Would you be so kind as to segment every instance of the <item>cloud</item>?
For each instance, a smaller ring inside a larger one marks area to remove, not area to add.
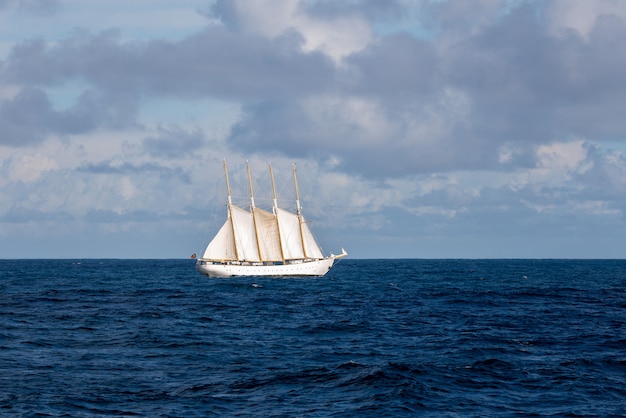
[[[272,161],[278,171],[296,161],[303,176],[314,178],[306,215],[324,230],[333,224],[322,216],[329,211],[354,245],[372,241],[370,255],[379,246],[395,256],[454,250],[485,248],[484,254],[505,254],[500,248],[518,248],[525,239],[541,251],[548,249],[547,241],[567,245],[583,232],[599,241],[624,227],[626,126],[622,101],[626,94],[626,12],[620,1],[426,1],[220,1],[210,3],[153,1],[111,2],[88,6],[74,0],[49,3],[0,0],[0,12],[7,25],[0,28],[0,174],[0,236],[30,236],[43,224],[58,238],[79,235],[92,226],[97,237],[156,236],[148,224],[162,221],[158,229],[182,240],[180,228],[208,229],[221,218],[204,210],[223,198],[222,157],[236,168],[248,159],[256,165]],[[248,191],[244,169],[242,194]]]
[[[154,174],[163,179],[167,179],[175,178],[186,183],[190,183],[189,175],[182,168],[178,167],[173,169],[154,163],[135,164],[127,162],[116,164],[110,161],[103,161],[96,164],[89,164],[77,167],[75,171],[98,175],[107,175],[111,174],[120,175],[133,175],[150,173]]]
[[[63,222],[70,222],[75,219],[70,214],[62,212],[52,212],[26,208],[16,207],[0,216],[0,222],[4,222],[13,224],[34,223]]]
[[[551,37],[539,24],[530,8],[522,8],[506,17],[477,36],[469,39],[449,54],[449,78],[470,95],[480,113],[475,114],[477,125],[485,135],[537,142],[562,138],[568,135],[583,135],[587,137],[614,138],[623,136],[626,125],[617,119],[614,110],[619,97],[626,89],[626,85],[617,73],[626,69],[626,55],[619,53],[613,54],[607,53],[612,42],[626,40],[625,23],[598,21],[598,31],[609,31],[612,35],[593,37],[588,44],[575,36],[560,38]]]
[[[624,138],[626,122],[618,116],[620,99],[626,92],[624,78],[618,75],[626,71],[626,57],[608,52],[615,42],[624,43],[626,26],[618,19],[598,19],[596,33],[587,44],[575,37],[555,38],[541,26],[534,10],[526,6],[513,9],[507,14],[493,20],[480,20],[466,37],[440,44],[433,40],[418,40],[406,34],[385,35],[344,60],[345,68],[336,67],[333,93],[293,97],[288,100],[273,100],[248,106],[230,139],[234,145],[260,149],[264,147],[298,157],[315,155],[319,158],[335,155],[343,156],[344,168],[366,175],[402,175],[427,170],[511,168],[513,163],[528,166],[534,145],[579,136],[602,140]],[[469,20],[454,8],[439,8],[439,16],[446,25],[442,29],[442,38],[451,30],[459,29],[455,19]],[[502,147],[518,150],[506,159],[506,167],[502,167]],[[494,3],[485,2],[495,15]],[[355,108],[355,102],[368,105]]]
[[[19,9],[17,10],[38,14],[47,14],[56,10],[57,10],[60,5],[60,0],[0,0],[0,11],[6,8],[15,7]]]
[[[138,210],[127,213],[119,213],[107,210],[97,210],[88,212],[84,217],[84,220],[89,222],[102,223],[119,224],[127,222],[156,222],[163,219],[163,217],[156,213],[143,210]]]
[[[299,41],[288,36],[271,41],[249,35],[238,35],[218,27],[212,26],[203,31],[180,41],[155,40],[144,42],[125,42],[120,37],[119,31],[111,30],[96,34],[81,31],[55,45],[48,46],[42,41],[28,41],[16,46],[4,66],[3,77],[10,82],[19,84],[26,83],[44,86],[58,84],[74,78],[79,78],[115,97],[132,96],[136,98],[174,95],[179,97],[196,98],[209,96],[230,99],[246,99],[311,91],[326,83],[332,66],[319,55],[299,53],[295,48]]]
[[[205,140],[205,135],[199,128],[192,131],[187,131],[177,126],[174,126],[169,128],[159,127],[156,136],[149,136],[144,139],[143,144],[148,153],[154,156],[178,157],[202,146]]]
[[[98,96],[89,91],[82,93],[73,106],[65,110],[57,110],[45,92],[38,88],[25,87],[10,99],[0,103],[0,144],[15,146],[31,145],[41,142],[53,135],[72,135],[90,132],[98,128],[108,128],[117,129],[126,128],[135,125],[135,106],[122,100],[110,100]]]
[[[626,124],[618,115],[620,101],[626,91],[622,75],[626,67],[626,54],[598,52],[626,39],[626,25],[618,18],[599,18],[587,44],[577,37],[553,37],[536,17],[536,11],[525,5],[490,20],[475,13],[461,18],[458,2],[433,7],[431,13],[442,21],[440,38],[448,40],[442,45],[435,39],[417,39],[406,33],[390,33],[375,38],[370,34],[361,34],[359,47],[347,48],[339,60],[328,48],[307,46],[313,39],[307,23],[328,15],[361,19],[367,15],[348,8],[340,12],[323,2],[310,9],[295,1],[284,1],[283,14],[271,15],[266,3],[216,3],[214,13],[229,24],[225,27],[212,25],[198,33],[178,41],[155,40],[144,42],[123,42],[118,30],[92,34],[80,32],[52,46],[40,41],[29,41],[16,46],[4,66],[3,76],[11,83],[40,86],[24,91],[1,107],[7,121],[4,143],[14,145],[36,143],[50,134],[84,133],[105,126],[124,128],[137,123],[137,110],[142,101],[170,97],[194,99],[215,98],[244,101],[244,116],[233,130],[229,140],[233,147],[245,146],[252,150],[270,150],[294,157],[311,156],[324,159],[337,154],[347,170],[366,175],[402,175],[427,170],[500,167],[502,145],[518,151],[516,159],[507,158],[507,169],[518,162],[525,164],[534,144],[577,136],[616,139],[623,137]],[[48,86],[59,85],[79,76],[89,86],[71,110],[57,111],[44,91]],[[476,18],[470,34],[453,42],[445,35]],[[12,116],[20,107],[30,106],[36,125]],[[498,10],[492,2],[480,3],[493,15]],[[373,171],[371,155],[377,155]],[[334,58],[334,65],[323,57]]]
[[[291,32],[297,33],[303,40],[300,49],[306,53],[320,51],[332,58],[335,62],[339,63],[346,57],[365,48],[374,36],[370,25],[358,8],[336,8],[329,4],[314,4],[310,5],[296,0],[262,0],[253,2],[245,1],[224,1],[218,0],[213,7],[212,13],[230,28],[243,31],[259,34],[269,39],[275,39]],[[328,13],[323,10],[330,8],[334,13]],[[314,11],[321,12],[322,16],[317,15]]]
[[[581,0],[554,0],[547,3],[544,14],[547,22],[548,29],[553,36],[571,36],[570,33],[574,31],[585,40],[589,40],[592,33],[600,23],[598,19],[615,18],[626,21],[626,5],[622,2],[618,0],[597,0],[592,2]]]
[[[39,153],[33,154],[23,155],[20,157],[9,160],[7,165],[8,171],[6,178],[10,181],[17,181],[27,183],[31,183],[40,179],[45,173],[58,169],[59,167],[58,163],[53,159]]]
[[[109,31],[94,35],[82,31],[55,45],[49,45],[41,40],[27,41],[16,46],[3,66],[0,78],[16,86],[23,86],[16,96],[0,103],[0,116],[4,120],[2,142],[14,146],[36,143],[53,134],[72,134],[89,132],[101,127],[119,129],[135,126],[139,106],[142,101],[173,97],[190,100],[206,98],[252,101],[265,97],[294,97],[312,91],[326,91],[333,68],[321,55],[299,53],[287,37],[269,41],[249,36],[237,36],[218,27],[211,27],[205,31],[180,41],[173,42],[161,40],[134,43],[122,42],[117,31]],[[75,79],[82,80],[86,87],[69,110],[57,110],[45,89],[61,86]]]

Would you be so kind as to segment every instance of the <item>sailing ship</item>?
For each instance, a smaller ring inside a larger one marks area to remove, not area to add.
[[[227,189],[227,219],[207,246],[202,256],[196,260],[196,270],[210,277],[254,276],[324,276],[332,267],[335,260],[347,256],[346,252],[342,247],[341,254],[325,256],[316,240],[303,216],[299,195],[295,164],[291,165],[295,189],[296,207],[295,213],[279,207],[277,197],[272,165],[268,165],[273,193],[272,212],[256,207],[249,165],[246,161],[250,195],[250,206],[248,210],[233,204],[227,166],[224,160],[224,171]]]

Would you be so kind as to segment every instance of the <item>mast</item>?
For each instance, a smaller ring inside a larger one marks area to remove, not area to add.
[[[276,191],[274,178],[273,171],[271,163],[269,165],[269,170],[270,174],[273,193],[273,211],[278,233],[281,256],[283,263],[285,262],[282,239],[280,228],[280,224],[278,221],[278,213],[277,208],[278,208]]]
[[[235,258],[239,261],[239,256],[237,247],[235,229],[234,222],[232,214],[232,202],[231,191],[227,168],[226,161],[224,158],[223,165],[224,171],[227,188],[228,204],[227,203],[228,211],[228,217],[230,218],[230,222],[231,226],[235,252]]]
[[[250,194],[250,200],[251,210],[250,210],[252,214],[255,233],[257,247],[257,251],[259,255],[259,260],[263,263],[263,258],[262,256],[259,238],[255,209],[255,205],[253,187],[251,178],[250,169],[248,161],[246,161],[247,173],[249,182]]]
[[[296,205],[300,231],[300,236],[303,253],[305,259],[308,258],[306,252],[306,247],[304,241],[303,226],[303,222],[302,211],[299,198],[299,193],[297,181],[296,170],[296,166],[293,162],[292,168],[296,197]]]

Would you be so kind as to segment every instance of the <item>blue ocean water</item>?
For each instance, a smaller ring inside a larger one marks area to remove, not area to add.
[[[626,416],[626,261],[520,260],[349,260],[341,261],[325,278],[303,279],[238,278],[211,280],[196,273],[192,260],[0,260],[0,414],[8,416],[141,416],[152,417],[269,416],[358,417],[405,416]]]

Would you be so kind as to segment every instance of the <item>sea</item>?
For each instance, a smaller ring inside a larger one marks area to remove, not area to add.
[[[626,260],[342,260],[323,278],[248,278],[210,279],[195,272],[193,260],[131,260],[85,259],[81,260],[0,260],[0,415],[14,417],[442,417],[528,416],[543,417],[626,417]]]

